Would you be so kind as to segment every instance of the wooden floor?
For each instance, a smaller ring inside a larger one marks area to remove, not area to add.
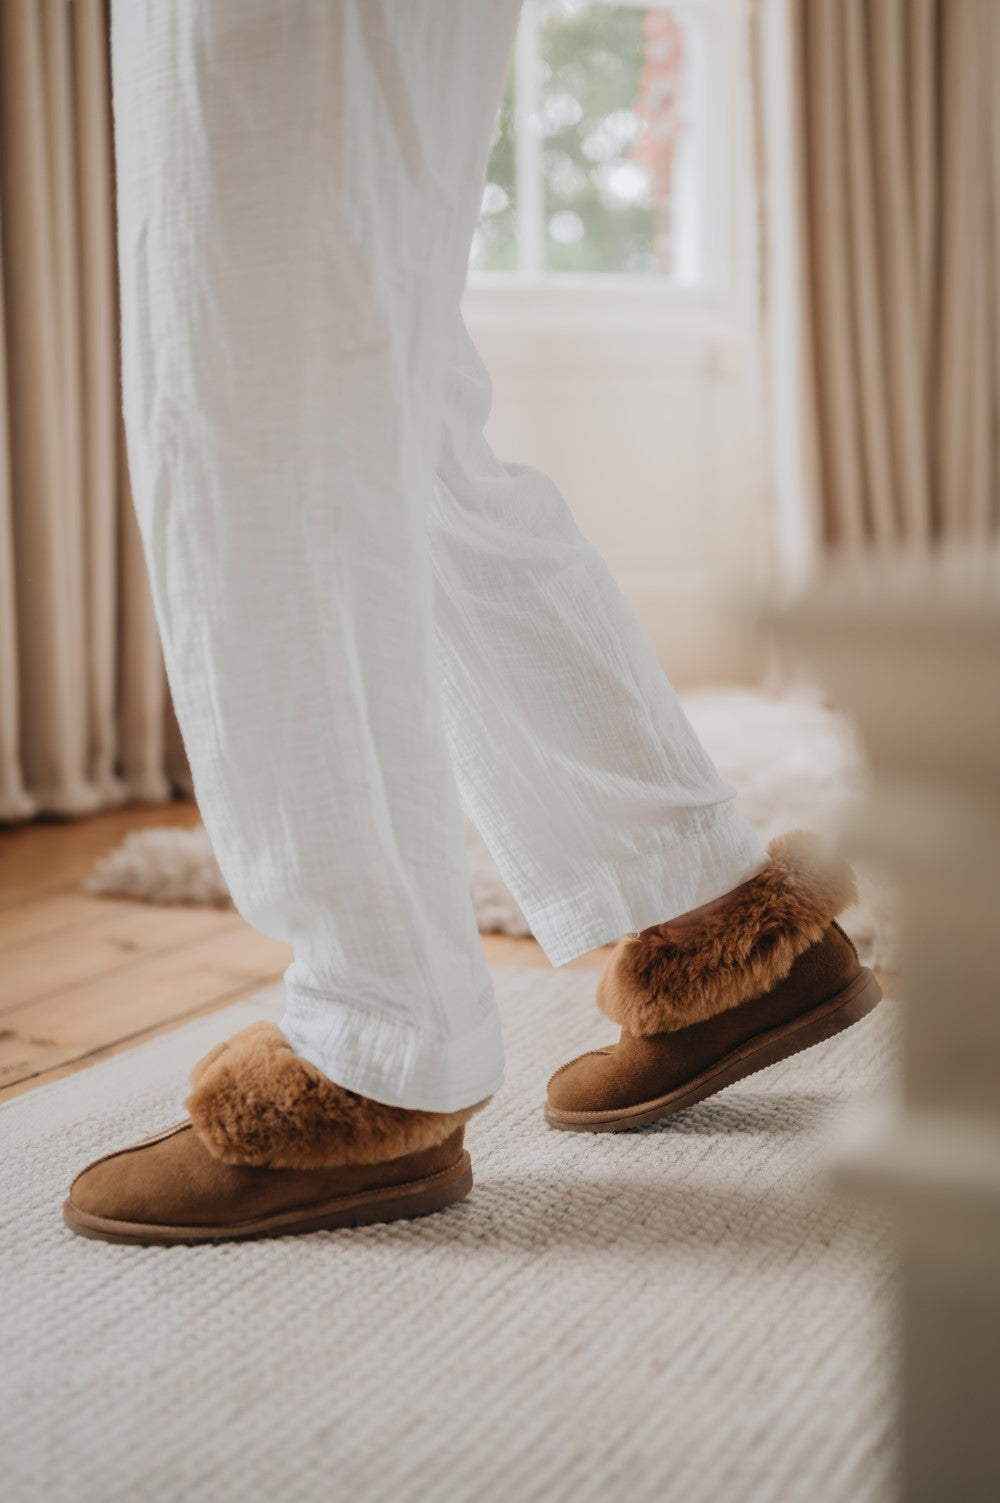
[[[231,908],[169,907],[88,895],[80,885],[100,856],[120,843],[131,830],[168,825],[189,827],[199,821],[194,804],[180,802],[160,807],[114,811],[79,822],[36,824],[0,833],[0,1101],[53,1080],[277,982],[291,958],[288,947],[251,929]],[[534,940],[495,935],[482,937],[487,958],[492,963],[549,966]],[[571,964],[578,969],[602,967],[607,951],[596,951]]]

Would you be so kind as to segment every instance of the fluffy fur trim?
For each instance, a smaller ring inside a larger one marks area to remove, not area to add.
[[[314,1169],[381,1162],[437,1146],[487,1102],[451,1114],[409,1109],[379,1103],[337,1085],[295,1052],[274,1023],[255,1023],[209,1052],[195,1067],[190,1078],[194,1087],[185,1104],[200,1137],[213,1156],[226,1163],[298,1169]]]
[[[796,958],[820,938],[833,919],[858,898],[853,875],[847,863],[824,849],[817,837],[806,831],[793,831],[770,841],[768,865],[748,882],[732,903],[685,927],[660,925],[624,939],[616,948],[598,985],[597,1002],[603,1013],[634,1035],[648,1035],[676,1030],[697,1023],[768,992],[788,975]]]

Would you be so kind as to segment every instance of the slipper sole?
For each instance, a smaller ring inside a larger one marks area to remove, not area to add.
[[[665,1095],[624,1108],[596,1111],[564,1111],[545,1105],[545,1119],[553,1128],[570,1131],[610,1132],[643,1126],[669,1117],[748,1076],[808,1048],[823,1043],[871,1013],[883,996],[874,974],[865,967],[844,990],[790,1022],[755,1036],[706,1070]]]
[[[147,1246],[152,1245],[194,1244],[271,1237],[360,1226],[413,1218],[442,1210],[466,1198],[473,1186],[470,1154],[465,1150],[459,1160],[447,1169],[426,1178],[365,1191],[311,1205],[302,1206],[252,1221],[216,1226],[170,1226],[115,1220],[84,1212],[68,1198],[63,1207],[64,1221],[73,1232],[84,1237],[116,1243]]]

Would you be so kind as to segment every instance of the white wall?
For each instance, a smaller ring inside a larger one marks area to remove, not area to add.
[[[470,288],[464,304],[470,331],[494,378],[494,407],[487,433],[498,455],[541,467],[558,482],[582,530],[603,553],[651,636],[674,681],[751,677],[757,667],[757,648],[743,641],[731,609],[766,580],[770,551],[756,359],[747,336],[705,305],[595,292],[555,293],[540,286],[535,294]]]

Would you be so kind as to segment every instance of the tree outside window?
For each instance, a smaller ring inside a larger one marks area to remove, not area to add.
[[[497,117],[480,217],[470,256],[470,270],[533,276],[569,274],[678,277],[678,237],[686,231],[687,202],[678,191],[678,166],[692,133],[689,53],[691,32],[698,18],[677,4],[641,5],[594,0],[526,0],[518,39]]]

